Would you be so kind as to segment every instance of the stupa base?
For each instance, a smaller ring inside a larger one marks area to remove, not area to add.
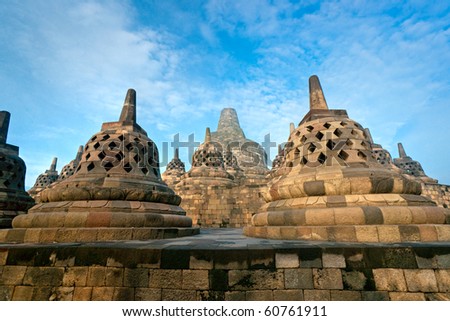
[[[0,242],[7,243],[72,243],[106,242],[115,241],[134,240],[138,241],[140,240],[165,239],[196,235],[200,233],[200,228],[143,227],[139,228],[127,227],[129,228],[20,228],[0,230]]]
[[[375,243],[426,242],[450,241],[450,225],[426,224],[409,224],[407,225],[377,225],[335,226],[249,226],[244,228],[244,235],[251,237],[272,239],[317,241],[340,242]]]

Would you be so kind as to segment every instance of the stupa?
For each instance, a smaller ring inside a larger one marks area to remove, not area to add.
[[[29,191],[28,189],[28,194],[31,196],[38,202],[40,201],[40,193],[58,179],[58,171],[56,170],[57,162],[57,157],[54,157],[50,166],[50,168],[43,173],[38,176],[33,186]]]
[[[235,202],[232,188],[236,186],[232,175],[225,170],[222,147],[220,144],[211,141],[211,136],[210,129],[207,127],[204,141],[193,154],[192,165],[191,169],[185,173],[180,183],[175,186],[175,191],[182,196],[182,205],[192,219],[195,225],[213,227],[222,227],[227,226],[230,222]]]
[[[265,152],[261,145],[245,137],[244,132],[240,126],[238,117],[235,108],[224,108],[221,112],[216,132],[211,133],[211,140],[220,144],[223,151],[231,150],[231,151],[236,158],[239,167],[244,171],[245,175],[266,175],[268,171],[266,160],[267,157]]]
[[[264,196],[267,203],[253,216],[251,226],[245,227],[243,232],[248,236],[278,239],[296,239],[344,242],[393,242],[416,241],[450,241],[450,225],[445,225],[449,212],[422,195],[420,182],[378,163],[372,155],[371,143],[362,126],[349,118],[345,110],[329,110],[318,77],[313,75],[309,80],[310,102],[310,110],[289,137],[285,157],[286,166],[278,170]]]
[[[81,160],[82,155],[83,151],[83,146],[79,146],[76,156],[71,162],[67,164],[62,168],[57,180],[60,181],[66,179],[74,174]]]
[[[421,165],[418,161],[413,160],[410,156],[407,155],[403,146],[402,143],[398,143],[398,147],[399,157],[394,159],[394,164],[403,170],[408,174],[413,176],[425,183],[436,183],[439,182],[435,179],[428,177],[425,173]]]
[[[180,182],[181,178],[184,174],[186,172],[185,170],[185,166],[184,162],[181,161],[179,157],[179,151],[177,147],[175,150],[173,159],[168,163],[166,167],[166,171],[162,174],[162,178],[164,182],[170,186],[173,186]]]
[[[28,215],[18,215],[13,222],[13,228],[6,237],[10,239],[20,238],[21,234],[24,241],[46,242],[101,241],[133,239],[138,240],[174,237],[196,234],[200,231],[192,227],[192,221],[179,206],[181,199],[161,179],[159,169],[159,159],[157,147],[147,134],[136,122],[136,92],[131,88],[127,93],[120,118],[117,122],[103,123],[101,131],[93,135],[84,148],[83,154],[74,174],[66,179],[59,182],[41,192],[41,203],[30,209]]]
[[[10,228],[12,220],[15,216],[25,213],[34,203],[33,199],[26,193],[24,187],[26,168],[24,161],[19,156],[19,148],[13,145],[7,144],[7,138],[10,120],[10,113],[6,111],[0,111],[0,228]]]

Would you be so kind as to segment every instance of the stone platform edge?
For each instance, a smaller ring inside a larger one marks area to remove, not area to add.
[[[173,243],[132,241],[124,242],[48,244],[0,244],[0,300],[182,300],[269,300],[317,300],[321,301],[332,300],[450,300],[450,243],[347,244],[343,243],[265,243],[234,246],[189,243],[180,239]]]

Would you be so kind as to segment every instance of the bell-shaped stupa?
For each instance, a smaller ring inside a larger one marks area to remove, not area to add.
[[[269,185],[265,198],[267,202],[252,219],[252,225],[244,228],[244,233],[249,236],[279,239],[294,239],[355,242],[450,241],[450,225],[445,225],[448,211],[421,195],[421,184],[415,180],[378,163],[372,155],[370,139],[361,125],[349,118],[345,110],[329,110],[317,76],[312,76],[309,81],[310,97],[310,110],[289,137],[285,157],[286,166],[278,170]]]
[[[104,123],[100,132],[92,136],[85,146],[81,158],[74,174],[66,179],[59,182],[41,192],[41,203],[30,209],[28,214],[17,216],[13,222],[13,232],[22,229],[26,230],[25,236],[33,231],[35,235],[41,234],[38,240],[62,242],[71,241],[97,241],[164,238],[197,234],[199,230],[191,227],[192,221],[179,206],[181,199],[160,178],[158,150],[155,143],[148,137],[146,132],[136,123],[136,92],[131,88],[127,94],[119,121]]]
[[[50,168],[43,173],[38,176],[33,187],[29,190],[28,191],[29,195],[32,196],[38,203],[40,200],[40,193],[49,186],[55,182],[58,178],[58,171],[56,170],[57,162],[57,157],[54,157],[50,166]]]
[[[26,168],[24,161],[19,156],[19,147],[6,143],[8,133],[10,118],[10,113],[6,111],[0,111],[0,228],[10,228],[12,220],[15,216],[25,213],[34,203],[33,199],[28,195],[24,188]]]
[[[74,174],[81,160],[81,159],[83,152],[83,146],[79,146],[76,156],[71,162],[67,164],[62,168],[57,180],[60,181],[66,179]]]
[[[177,147],[175,150],[173,159],[167,164],[165,172],[162,174],[162,178],[164,182],[168,184],[169,186],[173,186],[177,184],[181,179],[181,178],[185,173],[185,166],[184,162],[181,161],[179,157],[179,151]]]
[[[405,173],[413,176],[424,183],[437,183],[438,181],[426,175],[423,169],[421,164],[417,161],[413,160],[410,156],[407,155],[403,146],[402,143],[398,143],[398,147],[399,157],[394,159],[394,164],[403,170]]]

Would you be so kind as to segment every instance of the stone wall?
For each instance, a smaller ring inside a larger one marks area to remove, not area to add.
[[[439,206],[446,208],[450,208],[450,186],[448,185],[428,183],[422,183],[422,195],[426,196],[432,199]]]
[[[250,246],[238,249],[196,248],[136,246],[125,243],[113,243],[106,245],[40,245],[0,245],[0,300],[313,300],[450,300],[450,244],[404,244],[375,246],[365,245],[307,244],[288,247]]]

